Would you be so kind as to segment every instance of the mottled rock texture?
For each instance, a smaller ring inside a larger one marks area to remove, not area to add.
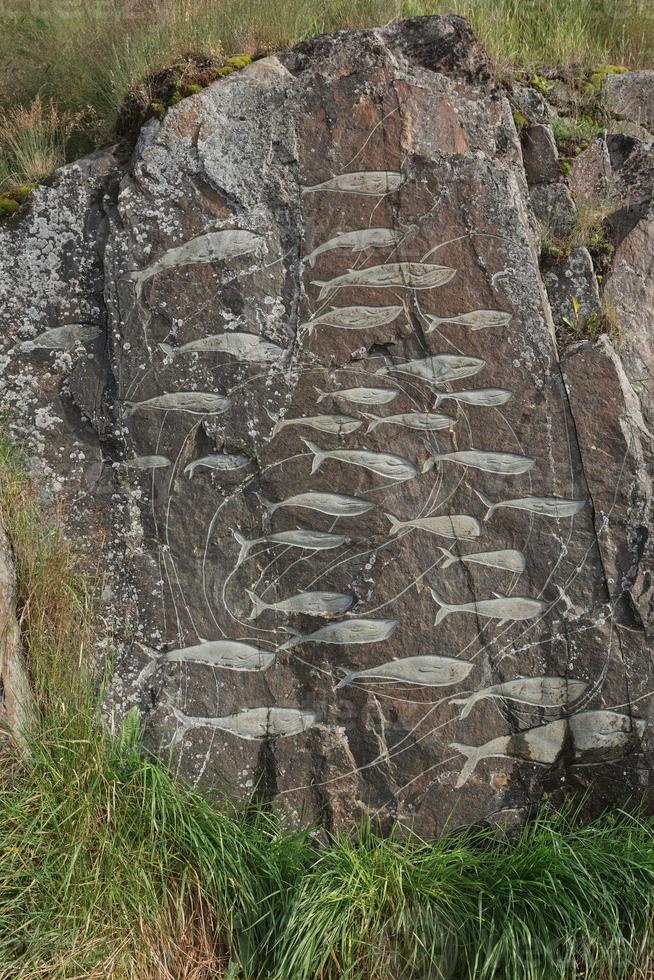
[[[104,603],[120,648],[106,710],[141,707],[151,746],[172,754],[175,769],[197,784],[268,796],[298,820],[345,826],[368,811],[435,834],[451,818],[460,823],[528,812],[544,795],[592,786],[595,807],[648,793],[652,674],[646,640],[651,621],[651,442],[632,391],[609,342],[572,349],[562,366],[538,264],[539,245],[513,113],[466,21],[421,17],[389,29],[323,36],[227,77],[146,127],[128,164],[106,153],[65,169],[1,230],[2,402],[32,451],[45,497],[64,514],[71,533],[86,540],[105,572]],[[564,183],[543,183],[535,195],[543,211],[570,211],[572,200]]]

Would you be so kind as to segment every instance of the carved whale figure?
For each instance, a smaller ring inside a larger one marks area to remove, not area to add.
[[[487,389],[481,389],[467,390],[456,392],[449,392],[437,393],[434,408],[438,408],[442,401],[447,400],[454,400],[462,404],[484,407],[492,407],[504,404],[510,400],[512,396],[512,391],[504,389],[489,388]]]
[[[481,533],[481,526],[475,518],[467,515],[445,515],[405,520],[403,521],[386,512],[385,516],[391,521],[390,535],[394,536],[404,528],[412,528],[426,532],[456,539],[473,538],[478,537]]]
[[[221,414],[227,411],[231,405],[229,398],[211,393],[192,391],[180,391],[163,394],[140,402],[124,401],[124,415],[128,417],[141,410],[178,411],[199,415]]]
[[[427,330],[428,334],[444,324],[451,324],[469,327],[475,331],[482,329],[507,326],[511,319],[511,314],[501,311],[480,309],[450,317],[441,317],[425,314],[425,318],[429,321],[430,325]]]
[[[129,469],[143,470],[165,468],[170,467],[170,461],[167,457],[160,455],[144,455],[140,456],[129,457],[119,461],[118,466]]]
[[[179,347],[174,347],[166,343],[159,343],[159,348],[169,359],[180,355],[192,353],[224,353],[243,360],[255,363],[274,361],[282,357],[285,352],[281,347],[252,333],[233,331],[201,338],[189,342]]]
[[[401,234],[397,229],[377,227],[379,228],[364,228],[351,231],[345,231],[339,233],[313,250],[305,259],[309,266],[313,267],[317,258],[323,254],[336,249],[349,249],[355,253],[372,247],[381,247],[396,246],[401,240]]]
[[[345,544],[349,540],[346,536],[308,529],[295,529],[286,531],[272,533],[266,536],[251,539],[247,539],[235,530],[231,532],[241,548],[236,565],[238,568],[247,557],[252,548],[259,544],[278,544],[306,550],[330,550]]]
[[[355,595],[321,591],[299,593],[286,599],[270,603],[266,602],[252,591],[245,589],[253,604],[253,608],[249,619],[256,619],[264,612],[268,610],[292,614],[301,614],[326,617],[343,614],[356,602]]]
[[[281,430],[287,427],[304,425],[319,431],[342,435],[350,434],[360,428],[363,423],[361,420],[347,416],[334,414],[330,415],[311,416],[280,420],[273,429],[273,434],[277,434]]]
[[[302,634],[287,628],[287,632],[292,634],[288,640],[279,647],[279,651],[289,649],[299,644],[312,643],[324,643],[340,645],[377,643],[384,641],[391,636],[398,624],[398,620],[379,620],[363,619],[352,619],[328,625],[308,634]]]
[[[532,496],[502,501],[494,503],[478,490],[474,490],[487,509],[484,520],[488,520],[497,510],[503,508],[520,510],[554,519],[572,517],[581,511],[586,504],[585,500],[574,500],[556,497],[544,497]]]
[[[184,468],[184,474],[191,480],[197,468],[203,467],[220,472],[231,472],[245,467],[250,464],[251,460],[247,457],[240,454],[232,454],[221,452],[220,453],[210,454],[192,461]]]
[[[449,416],[435,413],[423,413],[415,411],[413,412],[405,413],[382,417],[366,413],[362,413],[369,422],[367,433],[371,432],[381,425],[396,425],[420,431],[437,431],[448,428],[452,428],[456,424],[457,420]]]
[[[414,478],[417,474],[416,468],[412,463],[400,456],[368,450],[359,450],[323,449],[311,441],[303,439],[304,443],[314,456],[311,472],[315,474],[325,460],[330,459],[357,466],[363,467],[385,478],[402,481]]]
[[[465,467],[469,467],[483,471],[505,475],[518,475],[529,471],[535,464],[535,459],[516,454],[472,449],[446,453],[434,454],[423,466],[423,473],[428,471],[438,462],[448,461]]]
[[[472,670],[474,664],[454,658],[431,655],[425,655],[393,660],[375,667],[361,670],[348,671],[336,686],[337,689],[350,684],[356,680],[385,680],[429,686],[450,686],[463,682]]]
[[[479,701],[493,698],[517,702],[539,708],[561,708],[578,700],[590,686],[585,682],[575,678],[568,678],[544,676],[526,677],[495,684],[473,693],[466,698],[453,700],[452,704],[464,706],[459,718],[465,719]]]
[[[482,359],[464,355],[439,354],[427,357],[396,364],[391,367],[380,368],[375,373],[379,375],[394,373],[406,374],[410,376],[436,384],[441,384],[465,378],[479,373],[485,366],[486,362]]]
[[[564,720],[559,720],[515,734],[500,736],[480,746],[471,746],[455,742],[450,746],[467,758],[456,783],[457,789],[465,785],[481,760],[488,758],[502,757],[543,764],[554,764],[563,749],[568,723]]]
[[[433,288],[443,285],[452,279],[457,270],[445,266],[425,264],[416,262],[398,262],[358,269],[353,269],[328,281],[314,280],[312,284],[320,287],[318,302],[322,302],[338,289],[352,287],[387,288],[399,288],[403,287],[419,290]]]
[[[320,403],[326,397],[334,397],[343,398],[353,403],[371,405],[385,404],[393,400],[398,396],[399,392],[393,389],[361,387],[356,387],[349,389],[342,389],[326,392],[320,392],[316,402]]]
[[[272,515],[277,509],[287,507],[298,507],[316,511],[328,515],[338,517],[347,517],[358,516],[369,511],[374,508],[375,504],[362,498],[340,494],[320,491],[308,491],[294,495],[278,502],[272,502],[259,493],[257,495],[264,508]]]
[[[360,194],[368,196],[381,196],[396,191],[404,182],[405,178],[401,173],[392,171],[363,171],[359,172],[349,172],[334,176],[318,184],[301,188],[304,194],[324,191],[354,194]]]
[[[525,570],[526,564],[525,556],[520,551],[513,549],[505,549],[497,551],[490,551],[459,555],[455,555],[441,546],[440,550],[446,558],[441,567],[445,569],[456,563],[464,563],[477,564],[492,568],[509,571],[518,574]]]
[[[235,670],[254,671],[264,670],[271,666],[275,659],[275,654],[245,642],[230,640],[210,640],[192,646],[169,651],[161,655],[161,659],[170,663],[199,663],[217,667]]]
[[[101,334],[100,328],[94,325],[79,323],[72,323],[48,329],[32,339],[25,340],[18,345],[18,350],[30,351],[34,349],[63,350],[73,347],[79,344],[86,344],[95,341]]]
[[[547,604],[543,601],[520,596],[498,596],[492,599],[481,600],[455,605],[447,604],[437,591],[432,588],[431,593],[433,599],[440,607],[434,622],[435,627],[449,615],[455,613],[469,613],[486,618],[499,620],[501,624],[510,621],[529,620],[545,612]]]
[[[312,333],[318,326],[323,325],[341,329],[354,330],[363,330],[385,325],[394,321],[404,308],[401,304],[381,307],[358,306],[340,307],[334,307],[328,312],[320,315],[300,325],[298,329]]]
[[[288,737],[300,734],[308,730],[319,721],[321,715],[317,711],[277,707],[255,707],[244,709],[236,714],[220,717],[211,717],[189,716],[175,707],[173,711],[181,727],[174,740],[177,741],[186,730],[198,727],[208,727],[220,730],[247,740],[270,738]]]

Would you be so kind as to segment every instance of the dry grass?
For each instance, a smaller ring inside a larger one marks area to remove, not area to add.
[[[9,190],[18,185],[39,182],[65,163],[68,141],[79,119],[73,112],[60,109],[52,102],[46,102],[37,94],[28,106],[18,105],[9,109],[0,110],[0,192]]]

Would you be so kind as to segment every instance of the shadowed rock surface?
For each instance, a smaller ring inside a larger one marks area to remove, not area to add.
[[[457,823],[528,811],[544,794],[594,785],[595,807],[648,793],[652,673],[646,637],[651,626],[651,439],[625,371],[608,340],[572,348],[561,363],[540,270],[538,235],[511,107],[465,20],[421,17],[387,29],[323,36],[233,74],[146,126],[128,164],[107,152],[64,169],[34,195],[27,211],[0,229],[2,400],[15,431],[26,437],[44,494],[65,516],[69,532],[96,549],[106,577],[103,599],[120,648],[106,710],[142,709],[151,746],[172,754],[176,770],[197,784],[268,796],[299,819],[346,827],[367,810],[435,834],[453,813]],[[574,208],[567,186],[537,167],[529,164],[542,213],[555,198]]]

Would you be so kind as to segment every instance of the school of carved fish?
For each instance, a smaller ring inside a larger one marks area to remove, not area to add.
[[[418,479],[418,467],[406,457],[344,441],[367,423],[366,433],[385,435],[381,427],[400,427],[420,434],[420,444],[430,446],[420,477],[439,484],[445,462],[498,476],[520,476],[531,471],[537,461],[524,454],[460,445],[459,432],[467,420],[461,407],[498,408],[510,401],[513,392],[500,386],[449,391],[443,387],[480,373],[488,366],[484,359],[464,353],[430,353],[424,337],[419,340],[424,356],[395,363],[385,347],[383,365],[374,375],[398,387],[356,385],[317,391],[316,402],[348,402],[352,415],[334,412],[287,418],[279,408],[272,436],[291,427],[305,427],[340,438],[338,446],[324,448],[307,439],[301,440],[311,457],[311,475],[317,474],[326,461],[361,468],[392,483]],[[552,720],[475,745],[452,741],[451,748],[464,757],[455,788],[462,788],[485,759],[502,758],[544,765],[555,763],[568,743],[578,761],[599,752],[618,757],[640,744],[646,722],[611,709],[576,709],[587,696],[591,685],[578,677],[520,676],[457,692],[444,700],[460,710],[458,720],[465,721],[476,708],[494,703],[505,713]],[[283,630],[288,637],[274,649],[263,649],[256,641],[217,639],[150,655],[151,663],[141,674],[148,677],[160,664],[199,665],[234,671],[267,671],[275,665],[277,653],[312,644],[351,646],[388,643],[399,625],[398,620],[358,616],[360,596],[349,591],[285,590],[278,577],[269,585],[260,580],[244,591],[251,606],[247,618],[251,632],[260,629],[252,622],[269,614],[277,626],[264,634]],[[416,260],[381,261],[362,255],[370,249],[399,249],[407,238],[396,227],[374,226],[334,232],[302,259],[312,269],[321,256],[340,250],[361,253],[352,267],[328,280],[312,280],[317,304],[332,302],[329,311],[319,306],[297,329],[298,338],[327,330],[364,331],[393,324],[404,313],[410,322],[410,306],[393,294],[389,305],[334,305],[333,296],[342,290],[425,290],[446,286],[457,274],[457,268]],[[526,556],[516,547],[461,552],[458,545],[485,536],[485,543],[495,543],[487,523],[500,508],[557,520],[576,517],[587,504],[587,500],[533,495],[490,500],[482,490],[474,490],[486,510],[481,522],[474,514],[433,514],[426,508],[414,518],[403,519],[386,512],[390,526],[384,546],[396,547],[409,530],[452,539],[453,545],[433,549],[443,555],[438,567],[446,584],[485,575],[484,569],[520,575],[527,569]],[[239,551],[233,570],[239,569],[256,546],[278,546],[316,554],[350,545],[350,538],[333,530],[338,520],[358,518],[376,506],[364,497],[318,489],[301,489],[276,502],[254,489],[264,520],[263,533],[248,537],[232,529]],[[401,658],[392,657],[370,668],[337,667],[343,673],[334,690],[354,685],[372,692],[394,684],[451,688],[464,684],[473,671],[474,662],[429,652]],[[249,741],[301,735],[321,721],[314,709],[257,705],[220,717],[193,716],[173,707],[178,726],[174,742],[190,730],[204,727]],[[172,248],[143,269],[129,273],[139,299],[144,283],[166,270],[202,263],[221,262],[266,251],[266,235],[242,229],[224,229],[205,233]],[[246,364],[286,363],[287,350],[257,334],[234,329],[182,342],[159,342],[165,365],[183,355],[224,354]],[[548,604],[540,598],[509,594],[463,602],[447,602],[433,586],[429,590],[437,609],[434,627],[458,612],[504,624],[534,620],[548,613]],[[229,395],[190,390],[170,392],[123,403],[125,419],[142,412],[180,412],[202,417],[223,415],[233,406]],[[302,190],[303,194],[359,195],[378,199],[400,190],[409,178],[398,171],[356,171],[337,174]],[[438,331],[445,343],[458,326],[470,332],[501,330],[510,324],[512,312],[482,308],[444,315],[423,313],[428,335]],[[98,326],[73,323],[48,330],[18,348],[62,350],[96,340],[102,334]],[[362,409],[390,404],[416,381],[432,385],[433,410],[380,415]],[[222,450],[191,460],[182,471],[190,480],[199,468],[223,474],[247,468],[252,459]],[[275,513],[298,508],[329,517],[326,530],[300,527],[271,531]],[[112,465],[129,471],[166,469],[172,465],[167,455],[130,456]],[[292,616],[340,620],[301,631],[286,625]],[[444,401],[456,402],[461,418],[436,411]],[[443,450],[441,439],[452,439],[454,449]]]

